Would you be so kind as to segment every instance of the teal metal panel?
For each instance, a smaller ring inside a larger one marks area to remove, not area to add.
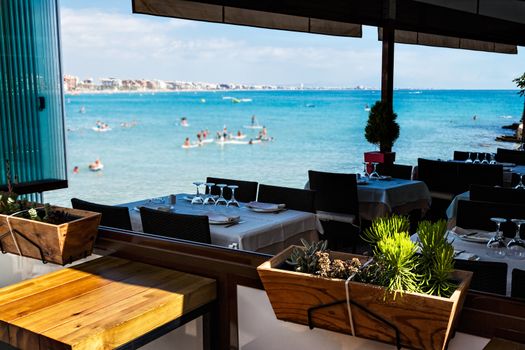
[[[6,160],[10,162],[12,179],[22,184],[43,181],[67,180],[65,146],[65,131],[60,48],[60,36],[57,0],[1,0],[0,6],[0,186],[7,183]]]

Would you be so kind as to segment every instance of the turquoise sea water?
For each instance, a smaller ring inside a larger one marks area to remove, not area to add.
[[[364,130],[368,114],[364,108],[380,98],[380,91],[262,91],[101,94],[66,96],[67,149],[69,189],[45,193],[45,201],[67,206],[72,196],[103,203],[113,204],[172,193],[194,191],[193,181],[203,180],[208,176],[235,178],[301,188],[307,179],[307,171],[311,169],[340,172],[356,172],[362,169],[363,152],[377,149],[364,139]],[[450,159],[454,150],[470,150],[495,151],[498,146],[511,147],[515,145],[493,141],[496,135],[504,134],[500,126],[519,121],[524,103],[514,91],[448,91],[429,90],[413,91],[397,90],[395,94],[395,108],[401,128],[400,137],[394,146],[399,164],[416,164],[418,157]],[[249,124],[251,115],[255,115],[260,124],[266,126],[274,141],[251,145],[224,145],[210,144],[188,150],[181,147],[186,136],[195,142],[197,131],[208,128],[212,136],[225,126],[232,132],[240,130],[255,138],[257,132],[242,127]],[[89,172],[88,163],[100,158],[105,167],[101,172]],[[113,129],[105,133],[92,131],[98,119],[106,123]],[[189,127],[178,126],[181,116],[188,117]],[[134,120],[137,126],[125,128],[119,125]],[[229,97],[252,100],[248,102],[233,103]],[[71,171],[77,165],[81,171],[76,175]],[[78,113],[82,107],[86,113]]]

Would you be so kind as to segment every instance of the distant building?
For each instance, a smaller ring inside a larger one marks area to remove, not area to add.
[[[76,76],[68,75],[64,75],[64,85],[65,91],[74,91],[76,90],[78,85],[79,85],[80,79]]]
[[[121,79],[111,78],[102,78],[104,79],[100,79],[101,85],[101,89],[106,90],[117,90],[121,88],[122,86],[122,81]]]

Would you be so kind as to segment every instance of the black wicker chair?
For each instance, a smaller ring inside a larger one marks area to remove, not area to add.
[[[131,222],[129,213],[129,209],[127,207],[113,206],[106,205],[89,202],[76,198],[71,198],[72,207],[75,209],[97,212],[102,214],[101,219],[100,225],[128,230],[132,230]]]
[[[295,210],[315,213],[315,192],[311,190],[275,186],[260,184],[258,194],[258,201],[263,202],[279,204],[281,203],[285,204],[287,208]]]
[[[211,243],[209,220],[207,216],[181,214],[161,211],[145,207],[141,207],[140,212],[143,229],[143,232],[168,237],[203,243]]]
[[[456,224],[462,228],[481,229],[479,230],[494,231],[496,228],[496,224],[489,219],[495,217],[525,219],[525,205],[521,205],[502,203],[488,202],[468,200],[458,200],[457,211]],[[516,227],[511,221],[501,224],[501,228],[505,236],[510,237],[514,237],[516,231]],[[521,231],[522,235],[525,231],[525,227],[521,226]]]
[[[385,175],[401,179],[411,180],[412,178],[413,167],[410,165],[393,164],[389,164],[379,163],[376,169],[380,175]]]
[[[517,269],[516,268],[512,270],[512,279],[511,296],[514,297],[518,298],[525,299],[525,270]]]
[[[473,162],[477,157],[481,162],[484,158],[485,159],[489,160],[488,156],[489,158],[490,153],[478,152],[457,151],[454,151],[453,159],[459,161],[465,161],[469,158],[469,154],[470,154],[470,158]]]
[[[456,259],[454,265],[455,269],[461,270],[472,271],[473,275],[471,280],[470,289],[480,291],[498,294],[502,295],[506,295],[507,283],[507,264],[502,262],[478,261],[473,261]]]
[[[231,185],[235,185],[239,186],[235,191],[235,197],[237,201],[244,202],[256,201],[258,184],[257,182],[239,180],[209,177],[205,180],[209,183],[222,184]],[[231,190],[227,186],[224,190],[224,196],[227,200],[231,198]],[[211,193],[215,195],[220,195],[220,189],[215,185],[212,189]],[[209,191],[206,187],[206,193]]]
[[[309,185],[310,189],[315,191],[315,207],[316,211],[328,212],[347,215],[354,218],[353,222],[346,222],[334,220],[321,220],[325,238],[328,240],[330,249],[342,249],[350,246],[354,252],[356,249],[356,245],[359,241],[360,227],[360,222],[356,174],[350,174],[332,173],[315,171],[310,170],[308,173],[309,177]]]
[[[501,186],[503,185],[503,169],[502,165],[481,164],[463,163],[457,163],[458,172],[456,181],[455,182],[457,186],[457,193],[465,192],[469,190],[471,185]]]
[[[525,151],[515,150],[510,149],[498,148],[497,151],[496,155],[496,159],[499,163],[500,162],[512,163],[520,165],[525,165]]]
[[[481,201],[512,204],[525,205],[525,190],[499,187],[478,185],[471,185],[470,190],[470,199],[474,201]]]

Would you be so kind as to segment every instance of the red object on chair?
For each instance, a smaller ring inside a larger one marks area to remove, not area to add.
[[[395,152],[383,152],[376,151],[372,152],[365,152],[364,155],[364,161],[370,163],[375,162],[380,163],[389,164],[393,164],[395,160]],[[373,166],[370,164],[368,166],[368,171],[369,173],[373,171]]]

